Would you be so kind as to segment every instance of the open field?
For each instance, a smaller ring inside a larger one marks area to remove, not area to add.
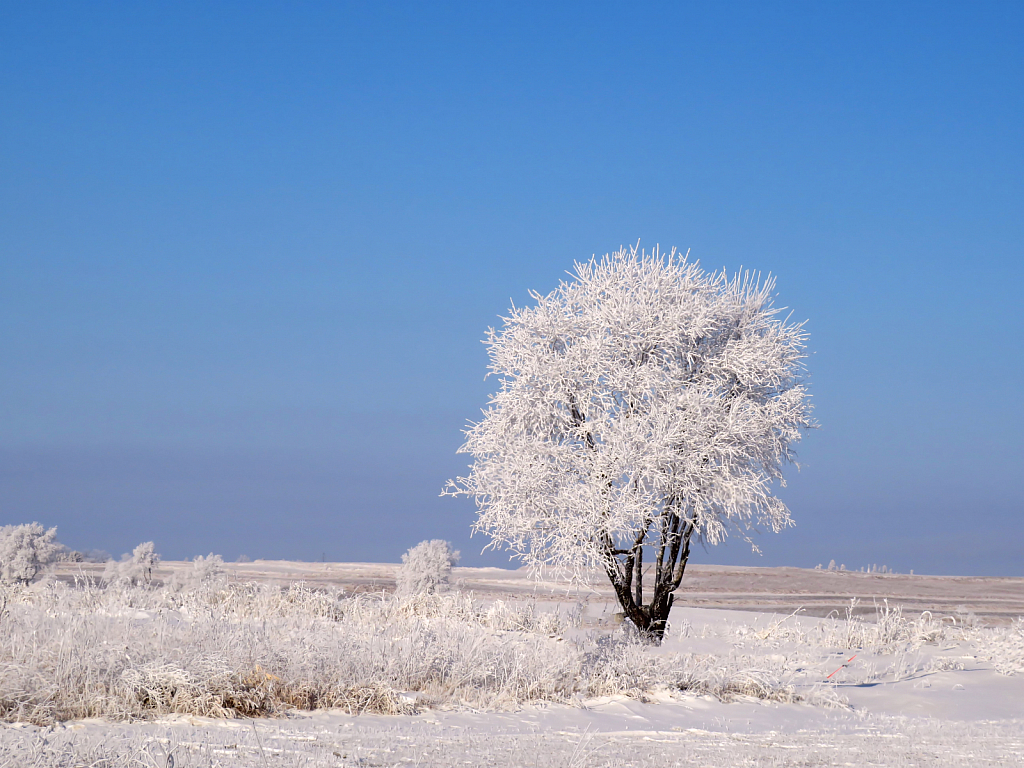
[[[968,610],[984,623],[1005,624],[1024,614],[1024,578],[965,577],[870,573],[790,568],[768,568],[690,564],[676,597],[675,605],[768,612],[790,613],[801,608],[806,615],[824,617],[835,611],[843,615],[852,597],[861,600],[855,611],[860,615],[874,615],[873,601],[889,600],[892,605],[901,605],[906,616],[917,615],[924,611],[946,615]],[[393,589],[397,565],[372,563],[317,563],[260,560],[255,562],[224,564],[232,581],[286,584],[302,581],[312,586],[334,587],[352,592],[374,592]],[[602,574],[595,574],[590,588],[573,589],[563,582],[533,580],[525,569],[455,568],[452,576],[462,589],[486,600],[533,596],[547,600],[575,601],[582,598],[613,601],[613,592]],[[98,564],[62,564],[56,573],[66,580],[80,574],[99,578],[104,568]],[[190,566],[185,562],[165,562],[156,570],[156,578],[168,580],[173,572]]]
[[[230,579],[182,588],[99,587],[81,582],[96,566],[62,566],[61,580],[3,589],[0,605],[0,766],[193,767],[244,766],[487,766],[544,768],[710,766],[998,766],[1024,764],[1024,621],[1010,619],[1023,580],[935,578],[796,570],[694,567],[686,604],[674,608],[669,632],[662,647],[644,646],[612,618],[616,609],[604,590],[568,590],[564,584],[534,584],[519,570],[456,568],[460,591],[433,597],[396,598],[388,595],[395,565],[258,562],[229,565]],[[817,613],[834,604],[831,618],[794,612],[814,598]],[[168,581],[185,563],[164,563],[155,576]]]
[[[1024,725],[1020,722],[950,722],[933,719],[842,715],[788,727],[748,719],[763,706],[748,704],[718,705],[698,701],[699,714],[671,705],[640,705],[628,702],[586,710],[526,708],[518,719],[474,714],[387,718],[330,713],[299,714],[285,719],[253,721],[213,721],[197,718],[168,718],[146,723],[76,723],[48,730],[21,726],[0,732],[0,765],[25,768],[141,766],[165,768],[264,768],[281,766],[311,768],[443,768],[487,766],[494,768],[699,768],[889,766],[932,768],[1003,768],[1020,765],[1024,752]]]

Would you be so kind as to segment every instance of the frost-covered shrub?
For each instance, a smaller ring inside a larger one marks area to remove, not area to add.
[[[153,542],[143,542],[136,547],[131,555],[124,554],[120,562],[108,561],[103,576],[103,581],[108,584],[119,584],[149,586],[152,582],[152,570],[160,562],[160,555],[156,553]]]
[[[219,585],[225,583],[227,574],[224,569],[222,556],[211,553],[205,557],[201,555],[195,557],[191,564],[191,567],[184,571],[175,571],[168,585],[171,589],[177,591],[197,588],[203,585]]]
[[[926,644],[935,644],[949,637],[950,629],[926,610],[917,619],[907,619],[903,615],[901,606],[890,607],[887,600],[875,606],[875,621],[865,621],[855,617],[853,613],[860,600],[854,598],[847,609],[845,619],[828,618],[817,625],[815,635],[811,640],[815,645],[848,649],[868,649],[876,653],[891,654],[903,648],[917,649]]]
[[[402,556],[402,563],[396,577],[396,593],[400,595],[433,594],[444,591],[449,587],[450,578],[452,567],[459,561],[459,552],[452,549],[451,545],[443,540],[428,540],[415,546]]]
[[[46,530],[40,523],[34,522],[29,524],[0,526],[0,580],[10,583],[16,582],[27,583],[31,581],[47,566],[56,561],[63,548],[56,540],[56,527]]]
[[[980,658],[992,662],[997,672],[1004,675],[1024,674],[1024,617],[1018,617],[1010,627],[989,629],[977,628],[967,628],[966,631],[977,651]]]
[[[222,556],[211,553],[205,557],[200,555],[194,558],[191,575],[195,583],[199,584],[219,581],[224,574],[223,561]]]
[[[934,645],[963,635],[927,611],[916,618],[904,618],[901,606],[890,606],[887,600],[875,604],[875,618],[873,622],[854,615],[860,600],[854,597],[845,611],[845,618],[841,618],[835,613],[807,627],[790,622],[800,611],[774,621],[768,627],[756,630],[749,626],[738,627],[734,633],[742,642],[751,643],[761,648],[778,648],[781,644],[794,643],[805,648],[822,648],[867,651],[876,654],[885,655],[918,650],[924,645]]]

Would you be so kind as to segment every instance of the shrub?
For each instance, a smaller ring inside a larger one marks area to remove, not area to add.
[[[175,572],[170,581],[169,586],[172,590],[195,589],[203,585],[222,585],[226,580],[226,574],[222,557],[211,553],[205,557],[201,555],[195,557],[190,568],[182,572]]]
[[[56,560],[63,548],[56,540],[56,527],[46,530],[37,521],[29,524],[3,526],[0,530],[0,581],[11,583],[17,582],[26,583],[30,582],[47,566]]]
[[[415,546],[402,556],[402,565],[399,569],[396,579],[396,593],[400,595],[435,594],[448,589],[452,567],[459,561],[459,552],[455,551],[448,542],[441,540],[428,540]]]
[[[154,542],[143,542],[136,547],[131,556],[124,554],[120,562],[108,561],[103,577],[103,581],[108,584],[125,584],[147,586],[152,583],[152,570],[160,560],[160,556],[155,551]]]

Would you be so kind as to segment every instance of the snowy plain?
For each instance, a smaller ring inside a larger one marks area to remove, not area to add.
[[[590,590],[530,579],[524,571],[456,568],[459,592],[431,604],[388,604],[395,565],[259,562],[228,565],[232,603],[212,594],[165,594],[159,590],[90,593],[91,615],[68,615],[85,605],[72,580],[89,576],[87,565],[63,565],[57,581],[4,595],[0,698],[8,722],[0,732],[0,766],[529,766],[959,766],[1024,764],[1024,624],[1010,617],[1024,602],[1022,579],[965,579],[784,569],[692,568],[661,648],[633,644],[615,618],[615,606],[599,581]],[[337,677],[336,706],[225,709],[225,697],[156,700],[171,667],[201,689],[204,675],[236,675],[245,663],[294,690],[308,677]],[[69,682],[104,689],[104,698],[71,700]],[[350,693],[370,679],[395,690],[355,699]],[[93,716],[51,717],[62,695],[66,713],[88,701]],[[559,664],[572,674],[533,688],[531,678],[556,675]],[[164,581],[187,564],[165,562],[156,576]],[[202,707],[221,706],[220,717],[204,715]]]

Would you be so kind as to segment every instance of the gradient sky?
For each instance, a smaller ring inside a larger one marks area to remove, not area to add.
[[[1024,576],[1024,311],[1024,4],[1011,3],[464,3],[0,3],[0,12],[0,524],[40,520],[70,547],[121,553],[150,538],[166,559],[196,556],[391,561],[423,538],[447,538],[463,551],[463,564],[507,564],[468,534],[475,510],[468,500],[437,497],[446,480],[465,470],[460,431],[487,403],[483,334],[510,305],[554,289],[573,263],[629,243],[686,249],[707,268],[757,269],[778,276],[779,302],[809,321],[811,386],[821,429],[807,435],[784,492],[798,527],[759,539],[761,558],[740,541],[694,554],[692,562],[805,566],[884,564],[903,572]]]

